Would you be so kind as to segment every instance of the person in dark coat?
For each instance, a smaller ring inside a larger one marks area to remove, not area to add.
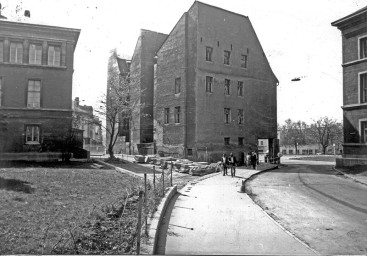
[[[221,157],[221,161],[223,168],[223,176],[227,175],[228,163],[228,157],[227,159],[226,154],[223,154],[222,159]]]
[[[236,169],[235,169],[237,162],[236,157],[232,155],[234,154],[230,153],[230,155],[228,159],[229,165],[231,169],[231,176],[234,177],[235,177],[235,175]]]
[[[253,169],[256,169],[257,161],[257,157],[256,152],[253,152],[251,158],[251,162]]]

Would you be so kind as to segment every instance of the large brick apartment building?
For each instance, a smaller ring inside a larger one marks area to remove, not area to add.
[[[276,154],[277,142],[277,107],[276,92],[278,81],[272,71],[259,41],[248,17],[196,1],[189,10],[183,14],[158,51],[155,72],[154,97],[155,133],[155,139],[158,151],[175,152],[179,155],[192,159],[208,161],[214,161],[219,159],[222,153],[234,152],[240,158],[242,153],[257,149],[258,139],[268,139],[270,154]]]
[[[362,164],[367,165],[367,6],[357,11],[332,23],[332,26],[336,26],[342,33],[342,50],[343,84],[343,115],[344,133],[343,158],[338,160],[337,165],[358,165]]]
[[[195,160],[215,161],[219,159],[221,154],[233,152],[239,157],[245,152],[258,149],[258,140],[266,140],[270,154],[276,154],[278,149],[277,134],[277,106],[276,93],[278,81],[272,71],[259,41],[248,17],[196,1],[189,10],[183,14],[169,35],[146,30],[142,30],[135,49],[130,68],[130,82],[132,87],[139,88],[141,107],[136,110],[131,122],[131,128],[133,153],[138,153],[138,144],[154,142],[157,150],[166,153]]]
[[[58,143],[72,127],[72,84],[74,52],[80,33],[80,29],[75,29],[0,20],[0,129],[0,153],[17,153],[33,151],[59,151]]]

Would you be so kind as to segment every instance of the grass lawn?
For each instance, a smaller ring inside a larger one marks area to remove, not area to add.
[[[79,253],[83,254],[90,253],[102,254],[104,246],[112,254],[131,253],[132,247],[129,242],[133,233],[132,229],[136,226],[133,220],[123,216],[131,216],[136,214],[136,196],[138,192],[139,186],[143,187],[141,180],[109,169],[97,169],[92,163],[77,163],[66,165],[62,163],[45,164],[41,165],[36,163],[29,168],[29,164],[20,164],[14,167],[6,165],[0,166],[0,254],[40,254],[65,253],[74,254]],[[125,220],[119,222],[120,229],[116,229],[116,225],[109,224],[115,217],[116,209],[123,210],[117,218]],[[105,242],[101,244],[107,236],[119,237],[119,243]]]

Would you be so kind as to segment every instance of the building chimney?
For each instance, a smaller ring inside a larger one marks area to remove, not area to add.
[[[25,10],[24,12],[24,16],[30,18],[31,16],[30,11],[29,10]]]
[[[77,107],[79,107],[79,97],[75,97],[75,101],[74,99],[75,105]]]

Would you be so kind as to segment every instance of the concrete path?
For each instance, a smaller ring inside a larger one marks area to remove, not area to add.
[[[258,171],[243,169],[238,169],[235,178],[220,174],[197,183],[192,183],[181,190],[181,195],[177,197],[169,208],[163,222],[163,230],[166,226],[167,236],[158,241],[159,247],[158,254],[262,254],[303,255],[310,255],[315,253],[298,240],[285,231],[245,194],[239,193],[242,179]]]

